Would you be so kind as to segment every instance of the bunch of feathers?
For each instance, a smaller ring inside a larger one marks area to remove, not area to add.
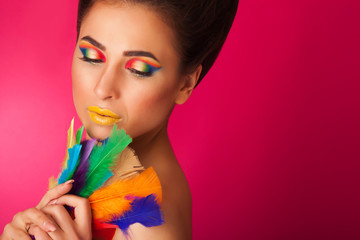
[[[73,186],[69,194],[77,195],[81,197],[88,198],[91,206],[93,219],[93,227],[98,228],[114,228],[118,227],[124,234],[128,234],[128,229],[131,224],[139,223],[147,227],[157,226],[163,223],[163,217],[160,209],[161,201],[161,187],[160,182],[154,170],[150,167],[134,178],[115,181],[107,186],[103,186],[106,181],[113,175],[111,168],[115,163],[120,153],[131,143],[132,139],[127,135],[123,129],[119,130],[115,125],[109,138],[99,142],[95,139],[81,141],[83,133],[84,127],[78,129],[75,138],[73,133],[74,123],[74,118],[68,131],[67,152],[63,165],[63,168],[56,181],[54,177],[50,178],[49,185],[50,188],[63,183],[70,179],[74,180]]]

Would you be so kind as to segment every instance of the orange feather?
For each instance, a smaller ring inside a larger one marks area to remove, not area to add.
[[[162,196],[161,185],[156,173],[152,167],[150,167],[136,177],[131,179],[117,181],[108,186],[100,188],[93,193],[89,198],[90,203],[93,211],[93,215],[94,219],[100,219],[105,222],[111,220],[115,216],[119,216],[126,211],[130,210],[131,206],[132,199],[127,198],[127,196],[147,197],[148,195],[153,194],[156,196],[156,202],[160,205],[162,200]]]

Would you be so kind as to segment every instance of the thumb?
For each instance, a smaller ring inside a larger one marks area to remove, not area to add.
[[[67,182],[60,184],[49,190],[47,192],[43,197],[39,203],[36,207],[36,208],[40,209],[47,205],[51,200],[56,199],[64,195],[70,191],[72,187],[72,182],[73,184],[74,180],[68,180]]]

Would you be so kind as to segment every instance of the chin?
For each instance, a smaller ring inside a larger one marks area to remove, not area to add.
[[[84,123],[85,130],[89,137],[94,139],[94,138],[98,140],[103,140],[109,137],[113,131],[114,125],[108,126],[99,125],[91,122],[91,123],[86,124]],[[125,129],[121,124],[120,127],[117,123],[117,127],[118,129],[122,129],[124,128],[125,132],[132,138],[133,138],[132,134]]]
[[[112,132],[113,128],[113,126],[107,126],[95,125],[91,125],[89,126],[85,126],[85,129],[89,137],[94,139],[94,138],[98,140],[103,140],[109,137]]]

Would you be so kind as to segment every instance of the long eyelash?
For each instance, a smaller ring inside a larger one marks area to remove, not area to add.
[[[140,77],[149,77],[153,75],[153,72],[142,72],[132,68],[128,68],[129,71],[139,76]]]
[[[105,62],[101,59],[92,59],[85,56],[82,57],[78,59],[82,60],[86,62],[95,63],[101,63]]]

